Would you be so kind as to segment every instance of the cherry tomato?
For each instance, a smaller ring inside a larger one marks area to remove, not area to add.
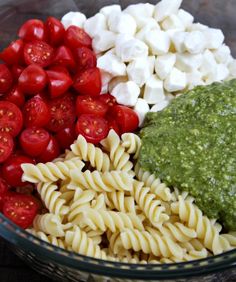
[[[26,127],[43,127],[47,125],[50,119],[50,112],[49,108],[47,104],[41,97],[37,96],[36,98],[36,96],[31,99],[27,101],[23,109],[24,123]]]
[[[6,182],[1,178],[0,179],[0,212],[2,212],[3,206],[5,199],[6,196],[8,192],[9,188]]]
[[[11,65],[17,65],[23,57],[23,47],[24,45],[23,40],[19,39],[15,41],[14,41],[6,48],[0,53],[0,59],[2,59],[6,64]]]
[[[108,93],[107,94],[103,94],[99,96],[99,100],[103,102],[110,107],[112,107],[118,104],[117,103],[117,102],[115,97]]]
[[[18,134],[22,128],[23,124],[23,117],[20,109],[14,104],[10,102],[6,101],[0,101],[0,132],[7,132],[12,136],[14,137],[18,135]]]
[[[33,64],[37,64],[42,67],[46,67],[52,63],[54,51],[52,47],[46,43],[42,41],[34,41],[36,42],[28,43],[26,44],[24,48],[24,59],[26,64],[29,65]]]
[[[13,81],[13,78],[11,73],[9,69],[6,65],[2,64],[0,64],[0,95],[7,92],[11,89]]]
[[[49,83],[49,89],[51,98],[56,98],[63,95],[70,87],[73,83],[71,77],[62,72],[60,72],[48,70],[47,72]]]
[[[111,115],[117,123],[119,127],[121,135],[122,134],[128,132],[133,132],[137,129],[139,124],[139,120],[138,116],[132,109],[125,106],[117,105],[110,109],[110,113]]]
[[[5,132],[0,132],[0,163],[2,163],[7,160],[12,153],[13,151],[14,144],[13,139],[11,135]]]
[[[105,115],[108,110],[108,106],[103,102],[93,97],[89,96],[78,96],[76,102],[76,111],[77,115],[84,114],[94,114],[100,116],[105,116]]]
[[[75,111],[75,107],[73,97],[72,95],[68,93],[68,94],[62,97],[57,98],[50,101],[49,102],[49,107],[51,118],[47,126],[48,129],[53,132],[57,132],[61,130],[66,127],[72,126],[76,118]]]
[[[82,29],[76,26],[71,25],[66,31],[64,40],[65,44],[65,45],[72,49],[73,49],[85,46],[86,47],[91,48],[92,44],[92,40],[88,34]]]
[[[23,93],[19,87],[18,86],[14,86],[11,90],[11,91],[7,93],[4,97],[5,100],[10,102],[14,104],[19,107],[19,108],[23,106],[25,102],[25,97]]]
[[[19,78],[21,74],[25,68],[25,67],[17,65],[13,65],[15,66],[12,66],[11,71],[14,81],[18,81]]]
[[[21,169],[21,164],[26,163],[30,163],[34,164],[33,158],[32,160],[31,158],[21,155],[13,155],[3,164],[2,169],[2,173],[3,177],[8,184],[13,187],[22,186],[26,185],[26,183],[21,180],[23,172],[22,167]]]
[[[108,124],[109,130],[109,132],[112,128],[118,135],[120,135],[120,131],[119,127],[117,123],[114,119],[110,118],[107,117]]]
[[[66,67],[55,65],[57,66],[52,66],[48,69],[51,71],[59,72],[63,73],[68,76],[70,76],[70,74]]]
[[[45,23],[45,25],[47,36],[50,45],[51,44],[53,46],[58,46],[62,42],[64,37],[65,31],[63,24],[57,19],[53,17],[48,17]]]
[[[60,146],[63,150],[68,149],[69,149],[71,144],[75,141],[76,137],[75,129],[74,126],[70,126],[72,127],[67,127],[63,129],[58,132],[57,132],[56,136],[55,136]]]
[[[98,96],[100,94],[102,86],[101,76],[100,72],[98,68],[94,68],[83,71],[77,74],[74,80],[74,87],[77,92],[82,95]]]
[[[58,47],[55,53],[54,60],[53,59],[53,64],[63,66],[70,69],[74,69],[75,67],[75,61],[72,53],[68,47],[64,46],[59,46],[61,47]]]
[[[13,222],[20,227],[25,229],[29,227],[33,224],[33,221],[37,214],[39,210],[39,208],[38,201],[31,195],[25,195],[16,193],[12,193],[11,197],[9,197],[6,201],[3,206],[3,214],[9,219]]]
[[[76,126],[76,132],[78,135],[80,134],[84,136],[88,143],[89,142],[95,144],[97,144],[108,135],[109,128],[108,127],[108,123],[104,118],[91,114],[82,114],[78,119]]]
[[[76,48],[74,51],[76,61],[78,65],[78,71],[80,71],[96,67],[97,63],[96,57],[93,51],[90,49],[86,47],[79,47],[81,48]]]
[[[27,21],[20,27],[18,34],[18,36],[22,39],[26,41],[45,40],[45,31],[44,24],[41,20],[35,19],[31,19]]]
[[[60,148],[58,143],[56,139],[52,136],[51,137],[47,147],[44,151],[37,159],[38,162],[47,163],[45,162],[50,162],[56,158],[60,155]]]

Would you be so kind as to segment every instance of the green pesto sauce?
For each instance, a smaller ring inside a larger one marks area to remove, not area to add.
[[[209,86],[203,86],[197,87],[190,91],[173,100],[171,104],[161,112],[155,113],[148,113],[144,127],[141,132],[142,144],[139,161],[142,168],[153,173],[169,185],[188,192],[196,198],[196,203],[203,212],[211,218],[219,219],[227,229],[236,230],[236,79],[222,83],[215,83]]]

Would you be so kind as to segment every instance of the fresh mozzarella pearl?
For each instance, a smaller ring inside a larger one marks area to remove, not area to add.
[[[117,76],[113,78],[109,83],[109,92],[111,93],[114,88],[119,84],[122,83],[127,82],[129,81],[128,76]]]
[[[101,8],[99,12],[103,14],[104,16],[108,17],[111,13],[115,12],[117,13],[121,12],[121,6],[119,5],[108,5],[110,6],[105,6],[102,8]]]
[[[231,52],[229,47],[224,44],[222,46],[215,51],[213,51],[213,53],[218,64],[219,63],[227,64],[231,58]]]
[[[82,13],[78,12],[69,12],[62,17],[61,21],[65,28],[66,30],[69,26],[74,25],[81,28],[83,27],[86,20],[86,16]]]
[[[176,14],[182,3],[182,0],[161,0],[156,6],[154,12],[154,18],[158,21],[162,21],[168,16],[172,14]]]
[[[205,80],[209,80],[207,81],[213,80],[212,83],[214,80],[215,75],[216,77],[217,62],[216,64],[215,58],[212,52],[208,50],[207,50],[203,53],[203,57],[202,64],[199,69],[203,76]]]
[[[167,17],[162,23],[162,28],[165,30],[175,29],[182,30],[184,31],[185,27],[182,22],[177,15],[171,15]]]
[[[184,53],[180,53],[176,55],[176,67],[180,70],[184,72],[191,72],[198,69],[201,66],[202,62],[202,55],[200,54],[192,55],[194,54]]]
[[[208,29],[209,27],[206,25],[199,23],[193,23],[193,24],[189,26],[188,31],[203,31]]]
[[[199,31],[193,31],[187,34],[184,42],[186,50],[190,52],[188,53],[194,54],[202,53],[206,46],[206,40],[204,35],[203,32]]]
[[[127,81],[129,82],[121,83],[120,83],[112,90],[111,95],[115,97],[118,103],[127,106],[135,106],[136,103],[140,93],[140,89],[138,85],[135,82],[131,81]]]
[[[105,30],[107,29],[106,18],[103,14],[99,13],[94,16],[86,20],[84,24],[84,28],[87,33],[92,37],[94,37],[97,33],[98,35],[100,31]]]
[[[157,76],[158,75],[152,75],[148,80],[146,83],[143,97],[148,104],[155,104],[165,99],[164,89],[163,88],[163,81],[160,80]]]
[[[191,14],[186,11],[182,9],[180,9],[177,14],[178,17],[181,21],[185,28],[185,29],[189,28],[192,24],[194,20],[194,18]]]
[[[180,53],[182,53],[186,51],[185,42],[186,37],[188,33],[187,32],[183,32],[177,31],[178,32],[174,32],[170,37],[176,51]]]
[[[172,92],[180,91],[184,89],[186,89],[185,88],[187,84],[187,78],[185,73],[181,71],[176,68],[173,68],[171,72],[166,79],[164,83],[164,87],[167,91]]]
[[[142,126],[146,115],[150,110],[148,103],[143,99],[142,98],[138,98],[136,105],[134,106],[134,110],[137,114],[139,118],[139,127],[141,127]]]
[[[136,33],[137,26],[136,22],[132,16],[123,12],[118,13],[116,12],[112,12],[108,17],[108,26],[111,31],[118,33],[133,35]]]
[[[168,53],[170,46],[170,38],[166,32],[159,30],[152,30],[152,32],[147,33],[146,36],[146,40],[145,40],[150,49],[152,54],[155,55],[162,55]]]
[[[140,40],[143,41],[145,41],[146,35],[147,34],[151,32],[153,31],[151,30],[160,30],[160,27],[158,23],[152,18],[148,18],[147,21],[147,23],[143,26],[144,27],[140,29],[139,32],[136,33],[135,37]]]
[[[114,47],[115,46],[116,34],[110,31],[102,30],[104,31],[100,31],[99,34],[96,34],[93,39],[93,43],[92,43],[94,51],[97,53],[103,52],[109,50],[109,49]]]
[[[100,69],[101,77],[102,81],[102,85],[108,85],[108,84],[111,80],[112,79],[112,75],[110,73],[103,71]]]
[[[211,49],[217,49],[223,44],[224,40],[224,35],[222,31],[219,29],[209,28],[203,31],[203,32],[205,36],[206,42],[206,48]]]
[[[169,104],[169,101],[165,100],[161,101],[160,103],[158,103],[151,108],[150,112],[159,112],[166,108]]]
[[[200,85],[204,85],[204,81],[202,79],[202,73],[197,70],[194,70],[194,71],[187,73],[186,72],[187,80],[188,88],[191,89],[192,89],[196,86]]]
[[[126,74],[126,65],[116,56],[111,53],[105,54],[99,58],[98,57],[97,64],[98,68],[99,68],[103,71],[108,73],[114,77],[115,76],[121,76]]]
[[[172,53],[168,53],[168,54],[160,56],[157,56],[155,63],[155,71],[158,76],[163,80],[169,75],[171,71],[175,64],[176,60],[176,55]]]
[[[236,78],[236,60],[232,60],[234,61],[230,62],[229,66],[227,67],[229,67],[230,75],[231,77]]]
[[[224,64],[218,64],[217,67],[216,75],[216,79],[214,80],[218,81],[222,81],[224,80],[229,76],[230,72],[226,65]]]

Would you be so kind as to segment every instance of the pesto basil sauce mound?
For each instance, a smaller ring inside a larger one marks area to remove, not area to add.
[[[219,219],[228,230],[236,230],[236,79],[222,83],[215,83],[209,86],[199,86],[175,99],[172,102],[168,107],[161,112],[155,113],[148,112],[144,127],[141,132],[142,146],[139,159],[139,163],[143,169],[152,172],[168,185],[187,191],[196,198],[196,203],[203,212],[211,218]]]

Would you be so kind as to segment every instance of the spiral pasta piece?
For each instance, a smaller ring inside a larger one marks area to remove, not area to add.
[[[208,252],[207,250],[200,241],[196,239],[192,239],[192,240],[188,242],[184,242],[180,243],[180,246],[186,250],[186,252],[184,255],[184,261],[189,261],[206,258],[208,256]]]
[[[133,133],[124,133],[121,137],[122,141],[121,144],[126,150],[128,154],[134,154],[133,158],[136,159],[138,158],[141,147],[141,140],[138,135],[137,135]]]
[[[134,198],[130,196],[125,196],[125,192],[120,192],[122,191],[116,192],[117,191],[113,192],[105,193],[105,201],[108,207],[113,210],[113,209],[117,209],[115,210],[126,213],[132,213],[136,214],[136,208]]]
[[[70,170],[73,169],[80,170],[84,167],[84,163],[78,158],[73,158],[75,159],[68,160],[63,162],[61,161],[53,163],[54,162],[49,162],[44,164],[42,163],[38,163],[37,165],[29,164],[22,164],[21,166],[24,172],[22,178],[23,181],[27,181],[32,183],[47,182],[55,182],[59,180],[60,179],[64,180],[70,176]]]
[[[112,168],[111,167],[109,156],[105,153],[99,148],[90,143],[87,142],[85,138],[81,135],[80,134],[74,144],[71,145],[71,149],[73,154],[77,156],[82,160],[85,161],[89,161],[92,167],[96,168],[96,170],[101,171],[103,172],[108,171]]]

